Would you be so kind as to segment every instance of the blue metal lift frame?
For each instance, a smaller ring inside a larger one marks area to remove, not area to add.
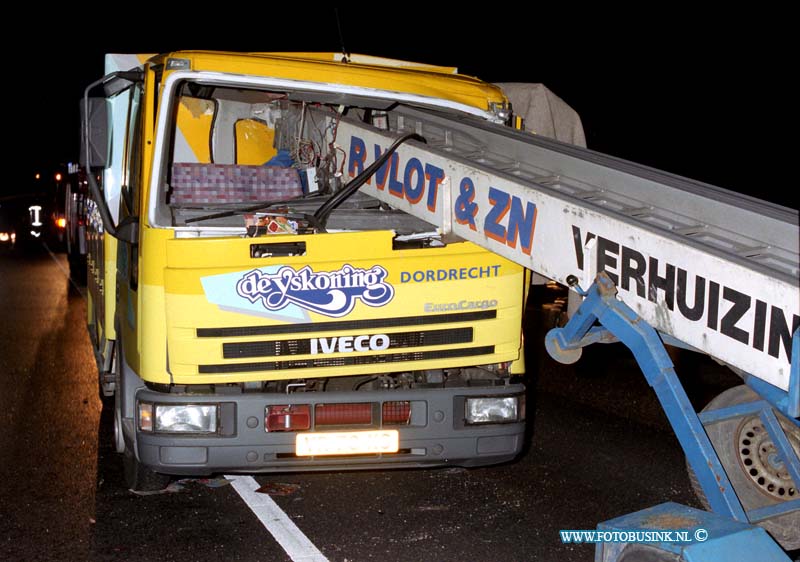
[[[800,498],[745,512],[704,429],[704,425],[743,415],[758,415],[772,438],[781,460],[786,466],[796,486],[800,488],[800,462],[773,411],[773,407],[784,413],[794,424],[800,409],[800,329],[793,336],[789,391],[785,392],[754,377],[744,374],[745,382],[765,400],[697,414],[691,404],[677,376],[672,362],[657,331],[641,319],[631,308],[616,298],[617,289],[607,274],[601,272],[587,292],[573,286],[585,299],[566,326],[549,331],[544,342],[549,353],[557,362],[570,363],[577,361],[586,345],[601,342],[622,341],[633,353],[649,385],[653,388],[699,482],[713,512],[743,522],[755,522],[800,508]]]

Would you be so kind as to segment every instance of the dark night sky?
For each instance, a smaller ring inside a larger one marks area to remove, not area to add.
[[[596,22],[577,25],[562,15],[519,18],[518,29],[510,27],[516,18],[507,11],[493,15],[489,12],[466,16],[427,16],[404,14],[401,9],[360,11],[343,7],[340,12],[346,48],[353,52],[455,66],[462,72],[490,81],[542,82],[580,113],[592,149],[797,208],[788,174],[790,159],[785,132],[790,131],[789,77],[795,74],[796,62],[790,62],[789,36],[773,29],[780,16],[763,21],[748,12],[732,22],[728,13],[725,21],[677,15],[670,20],[649,16],[637,24]],[[78,132],[77,104],[85,84],[102,76],[104,52],[162,52],[181,49],[210,49],[240,51],[341,50],[333,8],[307,13],[299,18],[298,13],[251,6],[240,18],[231,14],[203,18],[187,13],[170,18],[168,24],[147,23],[146,18],[115,20],[115,31],[85,33],[78,20],[70,17],[36,28],[36,38],[53,37],[53,41],[38,40],[23,51],[35,64],[19,63],[22,86],[6,90],[5,100],[13,99],[12,130],[19,132],[20,148],[11,163],[16,179],[2,188],[5,193],[29,189],[34,171],[77,158]],[[138,36],[137,29],[151,30]]]

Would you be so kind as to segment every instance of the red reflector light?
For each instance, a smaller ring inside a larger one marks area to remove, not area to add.
[[[392,402],[385,402],[382,406],[382,419],[384,424],[408,424],[410,420],[411,409],[409,401],[394,401]]]
[[[265,428],[267,432],[284,431],[300,431],[310,429],[310,409],[309,405],[274,405],[266,407],[265,416]]]
[[[318,404],[315,409],[315,426],[318,427],[322,425],[368,425],[372,424],[372,403],[353,403],[351,404]]]

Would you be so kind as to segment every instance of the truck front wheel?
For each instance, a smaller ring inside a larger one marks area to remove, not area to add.
[[[124,371],[125,363],[121,337],[117,343],[114,368],[116,383],[116,391],[114,395],[114,429],[115,449],[123,455],[124,475],[126,484],[129,489],[135,491],[156,491],[164,489],[170,483],[170,476],[156,472],[142,464],[137,458],[134,450],[135,444],[135,430],[125,439],[125,417],[124,400],[133,390],[130,386],[130,377],[126,377]]]
[[[139,462],[136,457],[133,451],[126,447],[123,456],[125,481],[129,489],[133,491],[157,491],[162,490],[170,483],[170,476],[156,472]]]

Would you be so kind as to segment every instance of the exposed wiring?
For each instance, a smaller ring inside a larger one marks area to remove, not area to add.
[[[342,153],[342,158],[341,165],[336,171],[341,177],[344,173],[344,169],[346,162],[347,155],[346,151],[339,146],[335,144],[334,150]],[[334,167],[336,170],[336,158],[334,155]]]
[[[317,159],[317,152],[315,149],[313,141],[306,139],[298,139],[297,156],[296,161],[306,165],[314,165]]]
[[[335,114],[335,118],[329,121],[326,133],[330,133],[331,140],[328,147],[328,156],[331,160],[334,176],[342,176],[347,156],[346,152],[335,143],[337,137],[340,120],[344,110],[344,106],[339,106],[338,110],[331,108]],[[342,152],[342,159],[341,166],[338,165],[337,151]]]
[[[378,376],[372,376],[360,381],[353,386],[353,390],[358,390],[359,388],[365,384],[372,382],[378,379]]]
[[[416,140],[422,142],[426,142],[425,138],[415,133],[409,133],[398,138],[376,161],[345,185],[344,188],[332,196],[321,206],[317,210],[314,215],[323,229],[331,212],[347,199],[353,195],[380,167],[384,165],[401,144],[409,140]]]

